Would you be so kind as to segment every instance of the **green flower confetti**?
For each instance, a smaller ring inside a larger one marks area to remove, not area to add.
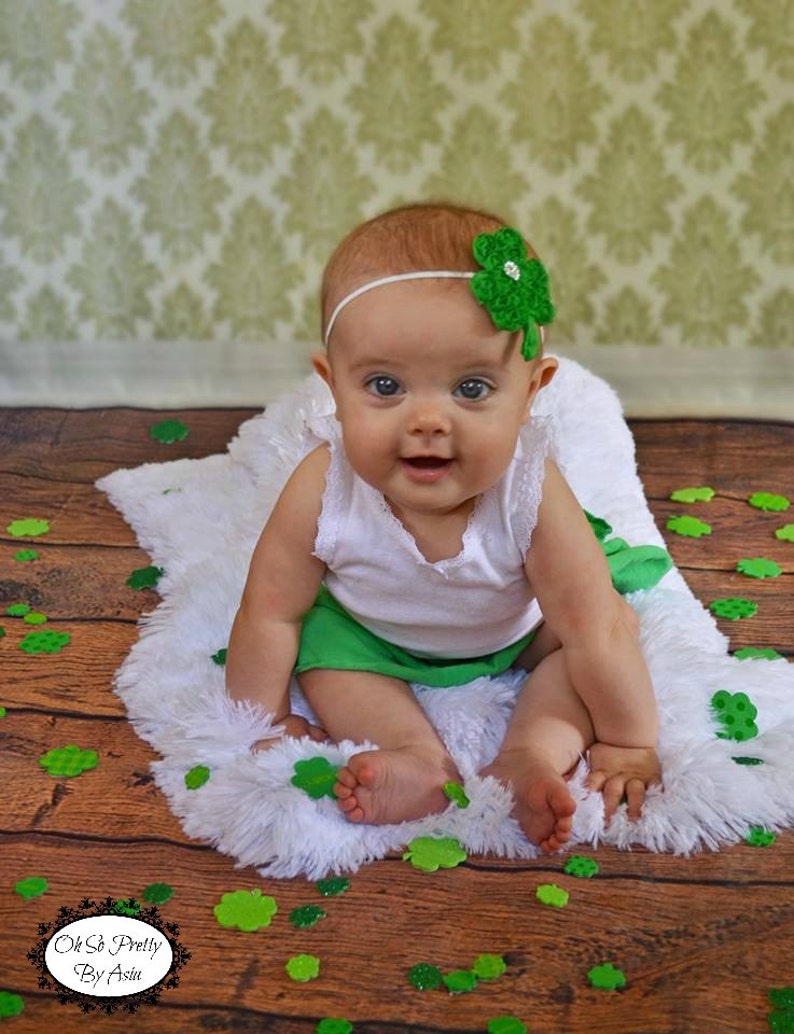
[[[308,954],[300,954],[290,958],[286,964],[286,972],[293,981],[304,983],[315,979],[319,976],[320,970],[320,959],[315,956]]]
[[[319,755],[306,760],[298,760],[294,766],[294,774],[290,781],[292,785],[302,790],[313,799],[321,799],[324,795],[335,799],[334,786],[337,782],[339,767],[331,765],[327,758]]]
[[[39,559],[39,553],[35,550],[30,550],[26,549],[24,550],[20,550],[15,553],[13,559],[18,562],[32,562]]]
[[[758,735],[758,728],[754,720],[757,715],[757,709],[746,694],[742,692],[732,694],[725,690],[719,690],[711,697],[711,707],[715,717],[721,724],[723,728],[716,734],[720,738],[743,742]]]
[[[19,881],[15,886],[15,891],[26,901],[40,896],[46,892],[49,885],[47,879],[43,877],[32,876]]]
[[[53,777],[76,777],[84,772],[95,769],[100,761],[97,752],[93,750],[82,750],[76,745],[70,744],[64,747],[52,749],[38,759],[41,766]]]
[[[737,564],[736,571],[746,576],[759,579],[770,578],[778,578],[782,573],[782,568],[775,562],[766,558],[758,557],[754,558],[743,558]]]
[[[488,981],[495,980],[502,976],[508,969],[503,956],[487,953],[478,956],[473,965],[471,971],[479,980]]]
[[[671,531],[681,536],[697,538],[711,534],[713,528],[709,524],[695,517],[688,515],[677,515],[669,517],[666,523],[666,528]]]
[[[487,1030],[487,1034],[527,1034],[527,1028],[525,1024],[517,1018],[509,1015],[502,1015],[488,1020]]]
[[[320,894],[324,896],[338,896],[349,890],[351,885],[348,878],[341,876],[335,876],[317,881],[316,886]]]
[[[50,528],[48,520],[33,518],[16,519],[6,526],[6,532],[14,537],[36,537],[41,536],[49,532]]]
[[[789,523],[775,530],[775,536],[779,541],[794,542],[794,523]]]
[[[410,860],[414,867],[423,871],[430,872],[436,871],[440,868],[453,868],[465,861],[468,855],[455,838],[447,837],[437,838],[425,836],[416,838],[409,842],[408,849],[403,855],[403,860]]]
[[[758,608],[757,604],[744,598],[728,597],[714,600],[709,605],[709,609],[715,616],[730,620],[738,620],[754,616],[757,612]]]
[[[688,487],[673,491],[669,497],[672,501],[685,503],[706,502],[711,501],[716,493],[713,488],[706,486]]]
[[[326,911],[321,907],[314,905],[306,905],[294,909],[290,912],[289,919],[290,923],[295,927],[300,929],[313,927],[322,919],[327,917]]]
[[[161,905],[166,903],[171,900],[175,893],[173,887],[164,883],[154,883],[147,886],[142,893],[144,900],[153,905]]]
[[[595,860],[585,856],[573,855],[568,859],[564,868],[564,872],[569,875],[579,878],[591,878],[599,872],[599,865]]]
[[[734,653],[734,657],[740,660],[753,659],[765,659],[769,660],[782,659],[783,655],[771,648],[764,648],[744,647]]]
[[[321,1019],[316,1029],[315,1034],[352,1034],[354,1027],[349,1021],[343,1018],[326,1018]]]
[[[765,763],[762,758],[751,756],[732,756],[732,761],[740,765],[750,767],[763,765]]]
[[[437,967],[427,963],[420,963],[413,966],[409,972],[408,977],[409,981],[416,989],[421,991],[438,989],[442,984],[443,978],[441,970]]]
[[[262,927],[269,926],[278,909],[277,903],[273,897],[263,894],[259,888],[248,891],[243,889],[223,894],[221,900],[213,909],[217,922],[223,927],[240,929],[245,932],[251,932]]]
[[[536,898],[543,904],[558,908],[563,908],[568,904],[569,898],[569,893],[562,888],[554,884],[544,884],[539,886],[536,891]]]
[[[478,981],[476,976],[472,971],[466,970],[456,970],[442,976],[443,983],[451,994],[457,994],[468,993],[472,991],[476,988]]]
[[[211,660],[217,665],[222,667],[225,666],[227,657],[228,649],[223,647],[211,656]]]
[[[19,644],[19,648],[30,655],[47,654],[54,654],[60,652],[70,641],[69,633],[46,630],[42,631],[32,632],[25,636]]]
[[[113,906],[112,911],[117,914],[130,917],[136,917],[142,910],[142,905],[134,898],[122,899],[116,901]]]
[[[30,605],[26,603],[19,603],[17,604],[13,604],[7,607],[6,614],[11,617],[23,617],[31,611]]]
[[[133,570],[130,575],[126,580],[125,584],[131,588],[137,590],[155,587],[164,573],[164,569],[151,565]]]
[[[613,990],[625,986],[626,982],[626,978],[624,973],[610,962],[593,967],[589,970],[587,976],[592,987],[600,989]]]
[[[747,502],[753,507],[764,511],[781,512],[788,510],[790,503],[789,499],[782,495],[768,492],[755,492],[749,496]]]
[[[749,829],[744,839],[749,846],[758,847],[768,847],[775,843],[777,838],[775,834],[759,826],[754,826]]]
[[[211,776],[211,770],[208,766],[199,764],[193,767],[185,774],[184,779],[185,785],[188,790],[195,790],[207,783]]]
[[[470,801],[466,794],[463,786],[457,782],[451,781],[444,784],[442,788],[445,795],[448,799],[456,804],[459,808],[463,809],[469,807]]]
[[[37,626],[47,623],[48,619],[44,613],[35,611],[31,611],[23,616],[23,622],[27,624]]]
[[[24,1000],[20,995],[4,990],[0,990],[0,1019],[5,1018],[10,1018],[21,1014],[24,1009]]]
[[[189,433],[189,428],[181,421],[177,419],[168,419],[152,425],[149,429],[149,436],[153,439],[163,444],[171,444],[185,440]]]

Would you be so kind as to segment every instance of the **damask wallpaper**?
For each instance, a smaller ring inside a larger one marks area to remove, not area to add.
[[[493,209],[523,228],[549,268],[559,314],[552,343],[573,358],[607,356],[618,371],[629,361],[664,372],[707,378],[725,369],[794,373],[794,0],[300,0],[0,0],[0,330],[9,385],[53,376],[52,363],[110,374],[116,361],[134,395],[137,370],[172,352],[185,381],[204,366],[218,382],[235,376],[233,359],[270,356],[278,370],[300,369],[319,336],[316,297],[322,265],[337,239],[358,221],[403,200],[444,197]],[[268,391],[243,375],[252,402]]]

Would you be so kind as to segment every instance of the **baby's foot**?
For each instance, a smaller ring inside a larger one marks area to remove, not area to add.
[[[340,809],[349,821],[358,823],[387,824],[411,820],[444,810],[450,804],[442,789],[445,782],[460,779],[455,766],[446,754],[431,748],[409,746],[390,750],[365,751],[352,756],[338,774],[338,781],[334,788]]]
[[[515,801],[514,814],[527,838],[546,852],[552,852],[564,846],[570,840],[575,803],[570,793],[565,779],[549,761],[529,751],[517,750],[508,750],[497,757],[492,764],[481,771],[480,776],[492,776],[513,790]]]

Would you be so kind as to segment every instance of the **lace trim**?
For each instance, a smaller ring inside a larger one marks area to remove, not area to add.
[[[346,511],[344,505],[345,497],[347,465],[341,440],[337,434],[329,433],[327,438],[323,432],[322,437],[327,443],[330,451],[330,461],[326,474],[326,484],[322,499],[321,509],[313,551],[313,555],[330,567],[333,561],[340,535],[343,515]],[[323,426],[322,431],[327,432],[329,427]]]
[[[551,420],[545,417],[532,417],[527,427],[521,434],[522,455],[516,460],[516,488],[513,514],[511,522],[517,545],[524,562],[530,545],[532,532],[536,524],[545,476],[545,463],[551,452]]]

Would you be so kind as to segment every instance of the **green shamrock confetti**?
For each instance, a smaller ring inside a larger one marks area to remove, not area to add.
[[[326,1018],[321,1019],[316,1029],[315,1034],[352,1034],[354,1027],[350,1022],[343,1018]]]
[[[308,954],[300,954],[290,958],[286,964],[286,969],[287,973],[292,980],[303,983],[318,978],[320,971],[320,959],[315,956]]]
[[[149,885],[142,891],[142,897],[149,903],[155,905],[161,905],[167,903],[174,895],[174,891],[173,887],[167,884],[158,882]]]
[[[338,896],[350,889],[350,882],[348,878],[340,876],[331,877],[317,881],[316,886],[320,894],[324,896]]]
[[[48,619],[44,613],[35,611],[31,611],[23,616],[23,622],[27,624],[37,626],[47,623]]]
[[[527,1028],[525,1024],[517,1018],[509,1015],[502,1015],[488,1020],[487,1030],[487,1034],[527,1034]]]
[[[476,975],[472,972],[468,970],[456,970],[442,976],[443,983],[451,994],[455,994],[468,993],[474,990],[478,982]]]
[[[604,519],[594,515],[586,510],[583,511],[596,537],[600,541],[605,540],[611,533],[613,529],[611,525]]]
[[[14,537],[36,537],[41,536],[49,532],[50,528],[50,523],[46,520],[34,518],[25,518],[12,521],[6,528],[7,533]]]
[[[302,790],[313,799],[321,799],[324,795],[335,799],[334,786],[337,782],[339,767],[331,765],[327,758],[319,755],[306,760],[298,760],[294,766],[294,774],[290,781],[292,785]]]
[[[789,523],[775,530],[775,536],[779,541],[794,542],[794,523]]]
[[[754,558],[742,558],[737,564],[736,571],[746,576],[759,579],[768,578],[776,578],[780,576],[782,572],[782,568],[775,562],[766,558],[758,557]]]
[[[427,963],[419,963],[412,967],[408,974],[408,978],[411,983],[419,991],[434,990],[441,986],[443,979],[441,970],[437,967]]]
[[[49,886],[46,878],[32,876],[19,881],[15,886],[15,891],[26,901],[40,896],[46,892]]]
[[[568,904],[569,898],[569,893],[562,888],[554,884],[544,884],[539,886],[536,891],[536,898],[543,904],[558,908],[563,908]]]
[[[750,766],[750,767],[762,765],[766,762],[761,758],[750,756],[732,756],[732,761],[743,766]]]
[[[470,804],[470,800],[466,794],[463,786],[457,782],[451,781],[444,784],[442,788],[445,795],[448,799],[456,804],[461,809],[467,808]]]
[[[711,707],[715,717],[723,726],[722,730],[717,733],[718,738],[734,740],[740,742],[753,738],[758,735],[758,728],[754,720],[757,715],[757,710],[747,695],[743,692],[731,693],[725,690],[719,690],[711,697]]]
[[[786,986],[787,987],[775,988],[770,989],[768,993],[769,1001],[775,1008],[787,1010],[794,1010],[794,987]]]
[[[13,559],[18,562],[31,562],[39,559],[39,553],[35,550],[24,549],[26,550],[20,550],[15,553]]]
[[[497,979],[506,972],[507,966],[502,956],[488,953],[485,953],[478,956],[473,965],[470,971],[480,980],[489,981]]]
[[[0,638],[3,638],[6,634],[5,630],[1,625],[0,627]]]
[[[788,1010],[786,1011],[776,1011],[768,1014],[768,1028],[771,1034],[794,1034],[794,1011]]]
[[[734,657],[740,660],[751,659],[766,659],[771,660],[778,659],[782,659],[783,655],[771,648],[764,648],[744,647],[734,653]]]
[[[768,993],[769,1001],[776,1011],[768,1015],[768,1026],[772,1034],[794,1034],[794,986],[771,988]]]
[[[142,905],[134,898],[120,899],[113,904],[112,911],[117,914],[130,917],[135,917],[142,911]]]
[[[747,502],[753,507],[764,511],[783,512],[789,508],[790,504],[789,499],[782,495],[768,492],[755,492],[749,496]]]
[[[289,920],[292,925],[297,928],[309,928],[314,926],[322,919],[327,917],[326,911],[320,907],[315,905],[306,905],[293,909],[290,913]]]
[[[4,706],[0,706],[0,718],[4,718],[7,714],[7,710]]]
[[[588,972],[588,979],[592,987],[600,989],[613,990],[625,986],[626,982],[625,974],[609,962],[592,968]]]
[[[155,587],[164,573],[164,569],[151,565],[133,570],[130,575],[126,580],[125,584],[131,588],[137,590]]]
[[[6,610],[6,614],[11,617],[23,617],[31,611],[30,605],[26,603],[11,604]]]
[[[274,898],[268,895],[264,895],[260,889],[256,888],[252,890],[240,890],[224,893],[220,901],[213,910],[218,923],[223,927],[236,928],[246,932],[251,932],[261,927],[269,926],[273,917],[279,910]]]
[[[775,843],[777,838],[775,834],[759,826],[754,826],[749,829],[744,839],[749,846],[758,847],[768,847]]]
[[[53,777],[74,777],[96,768],[99,761],[97,752],[93,750],[82,750],[76,745],[70,744],[64,747],[52,749],[38,759],[41,766]]]
[[[688,487],[673,491],[669,497],[672,501],[685,503],[708,502],[714,497],[715,493],[713,488],[706,486]]]
[[[211,656],[211,660],[218,666],[225,666],[227,657],[228,649],[223,647]]]
[[[186,788],[190,790],[195,790],[207,783],[211,776],[211,770],[208,766],[199,764],[193,767],[185,774],[184,779]]]
[[[713,528],[709,524],[695,517],[688,515],[677,515],[669,517],[666,523],[666,528],[671,531],[681,536],[697,538],[711,534]]]
[[[754,616],[757,612],[758,608],[757,604],[744,598],[728,597],[714,600],[709,605],[709,609],[715,616],[730,620],[738,620]]]
[[[568,859],[564,868],[564,872],[569,875],[579,878],[591,878],[599,872],[599,865],[595,860],[585,856],[573,855]]]
[[[185,440],[189,433],[189,428],[181,421],[177,419],[168,419],[152,425],[149,429],[149,436],[153,439],[163,444],[171,444]]]
[[[5,1018],[10,1018],[19,1015],[24,1009],[24,1001],[22,997],[14,993],[4,990],[0,990],[0,1019]]]
[[[466,860],[467,854],[456,839],[449,837],[437,838],[426,836],[415,838],[409,842],[408,849],[402,856],[403,860],[410,860],[414,867],[423,871],[430,872],[436,871],[440,868],[453,868]]]
[[[70,641],[70,633],[49,630],[28,633],[19,644],[19,648],[30,655],[47,654],[54,654],[60,652]]]

